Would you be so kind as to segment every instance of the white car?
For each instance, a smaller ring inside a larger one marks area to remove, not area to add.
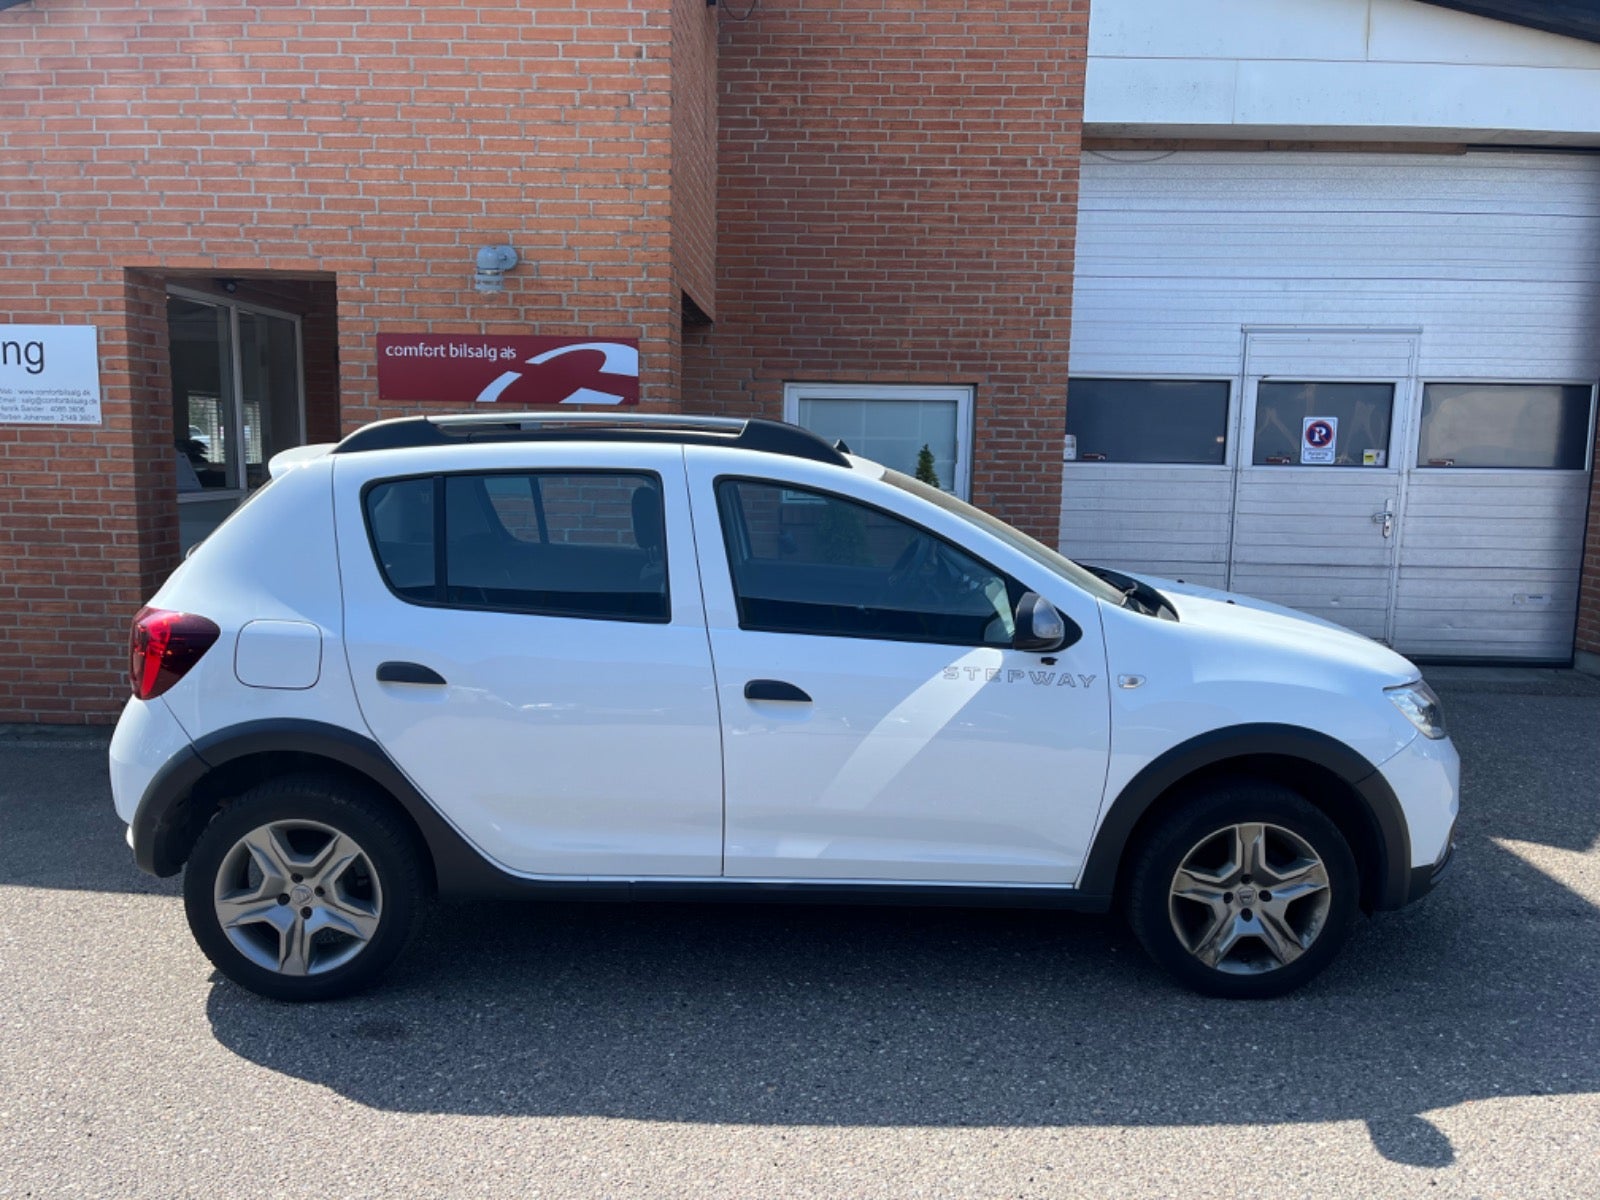
[[[1124,910],[1148,952],[1186,984],[1216,995],[1260,998],[1301,985],[1332,959],[1359,909],[1396,909],[1428,891],[1451,856],[1459,767],[1436,700],[1410,663],[1381,645],[1326,623],[1222,593],[1082,567],[976,508],[791,426],[753,419],[500,415],[393,420],[273,459],[273,480],[192,553],[133,624],[130,699],[110,748],[113,794],[138,866],[162,877],[183,870],[186,911],[197,943],[224,974],[253,991],[293,1001],[339,996],[371,983],[403,947],[425,900],[434,893],[617,898],[825,898]]]

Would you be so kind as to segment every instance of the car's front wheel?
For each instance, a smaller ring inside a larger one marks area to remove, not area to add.
[[[184,880],[185,911],[196,942],[221,973],[250,990],[275,999],[297,1001],[332,999],[369,987],[405,947],[423,898],[423,868],[412,837],[379,800],[333,777],[295,775],[261,783],[225,807],[202,833],[186,866]]]
[[[1142,844],[1133,863],[1128,914],[1137,936],[1151,956],[1183,982],[1204,993],[1233,998],[1261,998],[1280,995],[1305,983],[1332,961],[1349,930],[1358,907],[1359,876],[1351,849],[1335,824],[1312,804],[1286,787],[1243,781],[1214,788],[1178,807]]]

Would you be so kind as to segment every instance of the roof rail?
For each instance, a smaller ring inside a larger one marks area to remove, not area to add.
[[[575,441],[657,442],[718,446],[785,455],[840,466],[849,465],[844,453],[817,435],[798,426],[773,420],[673,414],[525,413],[468,414],[397,418],[369,424],[349,435],[333,449],[334,454],[446,445],[463,442]]]

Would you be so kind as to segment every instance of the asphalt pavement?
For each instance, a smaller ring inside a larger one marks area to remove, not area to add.
[[[176,885],[135,871],[110,806],[102,738],[80,731],[0,730],[0,1196],[307,1197],[992,1197],[1600,1196],[1600,680],[1556,672],[1431,671],[1465,761],[1465,799],[1453,874],[1420,906],[1362,921],[1340,960],[1306,991],[1266,1004],[1202,1000],[1169,984],[1115,920],[1046,913],[862,908],[455,904],[441,908],[379,991],[351,1001],[301,1008],[260,1000],[215,975],[187,935]]]

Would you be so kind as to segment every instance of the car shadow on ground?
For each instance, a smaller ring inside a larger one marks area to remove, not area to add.
[[[1453,876],[1420,906],[1361,922],[1341,959],[1302,993],[1258,1005],[1207,1000],[1176,989],[1149,963],[1118,921],[1049,913],[885,908],[453,904],[441,907],[377,992],[342,1003],[294,1007],[261,1000],[217,978],[205,1011],[218,1042],[244,1059],[386,1111],[499,1115],[597,1115],[648,1120],[831,1126],[1034,1126],[1229,1125],[1361,1120],[1388,1159],[1427,1168],[1449,1165],[1455,1151],[1427,1113],[1472,1099],[1600,1092],[1600,908],[1496,839],[1585,853],[1600,832],[1600,688],[1571,691],[1443,689],[1466,763],[1466,797]],[[60,803],[1,806],[0,884],[175,893],[174,883],[138,877],[96,797],[92,812],[59,751],[44,751],[27,790]]]
[[[381,1109],[495,1115],[586,1115],[687,1122],[871,1126],[1218,1125],[1362,1119],[1387,1158],[1424,1167],[1452,1162],[1450,1142],[1420,1115],[1470,1099],[1600,1091],[1600,927],[1586,903],[1491,843],[1476,850],[1470,874],[1508,882],[1487,917],[1461,892],[1366,925],[1327,975],[1299,995],[1248,1005],[1203,999],[1170,986],[1116,922],[1030,913],[878,909],[453,905],[441,910],[412,954],[377,993],[344,1003],[302,1008],[266,1002],[219,981],[207,1009],[218,1040],[242,1057]]]
[[[219,981],[207,1009],[217,1038],[240,1056],[386,1110],[483,1114],[596,1115],[664,1121],[887,1126],[1215,1125],[1362,1120],[1385,1158],[1426,1168],[1449,1165],[1454,1149],[1424,1114],[1472,1099],[1600,1091],[1600,909],[1493,839],[1504,838],[1585,852],[1600,834],[1600,692],[1454,692],[1446,698],[1468,761],[1467,800],[1453,875],[1422,905],[1362,922],[1342,957],[1308,989],[1273,1003],[1210,1001],[1176,989],[1149,963],[1118,921],[1047,913],[861,908],[452,904],[441,909],[397,971],[370,997],[310,1009],[268,1003]]]

